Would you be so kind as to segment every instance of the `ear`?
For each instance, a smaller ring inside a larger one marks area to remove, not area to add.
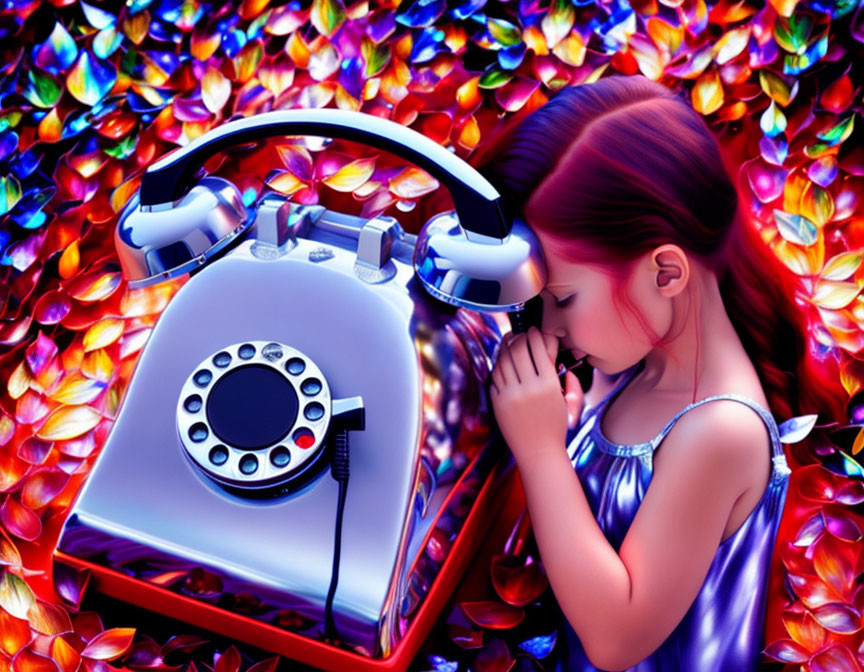
[[[650,260],[652,264],[652,269],[655,273],[655,285],[664,297],[670,298],[682,292],[686,286],[689,279],[690,271],[687,256],[679,246],[672,244],[665,244],[654,249],[650,254]]]

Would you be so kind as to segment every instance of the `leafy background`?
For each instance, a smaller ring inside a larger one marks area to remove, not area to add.
[[[814,464],[795,468],[777,546],[766,627],[765,669],[855,671],[864,666],[861,507],[864,495],[861,449],[864,444],[864,272],[861,268],[864,233],[864,146],[860,127],[864,10],[852,0],[723,0],[711,5],[702,0],[455,0],[269,1],[130,0],[126,2],[7,0],[0,8],[0,365],[0,670],[58,672],[166,669],[267,672],[288,662],[174,622],[158,625],[139,612],[87,595],[87,574],[52,574],[50,559],[60,525],[103,444],[142,348],[157,318],[184,280],[131,291],[122,278],[112,240],[117,217],[151,162],[230,119],[277,109],[336,107],[378,115],[420,131],[467,160],[510,117],[539,107],[558,89],[615,74],[642,74],[680,93],[708,122],[736,164],[751,224],[799,279],[795,298],[810,317],[810,345],[839,375],[847,396],[847,420]],[[207,170],[233,179],[250,205],[265,188],[355,214],[398,216],[406,230],[417,232],[442,191],[427,173],[371,148],[317,138],[284,138],[231,150],[208,161]],[[483,599],[448,605],[432,638],[415,662],[416,669],[497,671],[542,668],[555,644],[553,601],[525,517],[479,571],[487,575]]]

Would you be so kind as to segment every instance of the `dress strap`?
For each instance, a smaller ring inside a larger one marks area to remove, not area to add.
[[[769,411],[753,400],[745,396],[732,393],[714,395],[688,405],[677,414],[673,418],[653,441],[655,449],[681,416],[696,407],[708,402],[720,399],[728,399],[743,403],[758,413],[768,427],[772,446],[772,457],[785,457],[781,444],[779,430],[775,420]],[[780,461],[775,459],[775,463]]]

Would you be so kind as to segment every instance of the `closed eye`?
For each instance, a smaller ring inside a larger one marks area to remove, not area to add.
[[[574,293],[565,298],[566,299],[556,300],[556,306],[565,307],[571,304],[576,294]]]

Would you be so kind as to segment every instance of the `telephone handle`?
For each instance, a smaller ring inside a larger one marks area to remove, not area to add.
[[[505,239],[512,229],[512,220],[505,214],[500,195],[490,182],[471,166],[434,141],[414,130],[392,121],[356,111],[336,109],[297,109],[275,111],[230,121],[198,138],[151,165],[143,175],[140,190],[140,205],[158,210],[160,205],[171,205],[184,196],[194,184],[197,173],[211,156],[226,148],[270,137],[287,135],[298,136],[308,135],[357,141],[400,156],[427,171],[449,190],[461,225],[466,231],[496,239]]]

